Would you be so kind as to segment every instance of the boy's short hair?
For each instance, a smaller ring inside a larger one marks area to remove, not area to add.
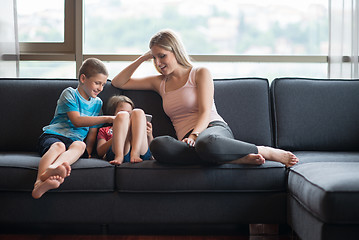
[[[87,78],[89,78],[97,74],[102,74],[106,76],[108,76],[109,75],[107,70],[106,67],[102,61],[96,58],[89,58],[85,60],[80,68],[78,77],[80,78],[83,73]]]
[[[108,100],[107,107],[107,113],[111,115],[115,115],[116,112],[115,112],[118,105],[118,104],[123,103],[127,103],[131,105],[132,109],[136,108],[133,102],[129,97],[122,95],[114,95]]]

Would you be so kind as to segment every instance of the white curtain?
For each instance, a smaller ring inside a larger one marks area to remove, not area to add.
[[[358,63],[359,43],[359,0],[329,0],[329,20],[330,28],[329,51],[329,78],[359,78],[359,67]]]
[[[19,77],[19,47],[17,27],[17,21],[16,0],[1,0],[0,15],[0,77]]]

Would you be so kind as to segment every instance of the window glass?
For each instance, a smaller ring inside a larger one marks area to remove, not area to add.
[[[76,62],[56,61],[20,61],[20,77],[29,78],[77,78],[76,69]]]
[[[207,67],[211,72],[213,78],[216,79],[231,78],[254,77],[260,77],[269,79],[271,82],[274,78],[283,77],[297,77],[320,78],[327,78],[327,63],[264,63],[248,62],[250,63],[242,62],[194,62],[194,66],[200,66]],[[155,69],[151,61],[143,63],[134,73],[134,77],[140,77],[159,74]],[[109,79],[113,79],[120,71],[130,64],[130,62],[104,62],[109,72]]]
[[[21,0],[17,0],[18,25],[19,41],[22,42],[64,42],[64,0]]]
[[[227,54],[262,55],[270,54],[289,55],[327,55],[328,47],[328,0],[304,0],[300,1],[274,0],[269,1],[265,0],[226,0],[222,1],[214,0],[128,0],[121,1],[115,0],[85,0],[84,5],[85,34],[84,51],[87,54],[138,54],[147,51],[149,41],[152,35],[162,29],[167,28],[173,29],[181,36],[189,54],[216,54],[223,55]]]

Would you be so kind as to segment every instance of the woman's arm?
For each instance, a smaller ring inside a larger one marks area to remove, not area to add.
[[[144,62],[153,58],[151,51],[149,51],[138,58],[134,61],[117,75],[115,76],[111,82],[111,84],[115,87],[124,89],[143,90],[153,90],[158,92],[159,88],[160,78],[160,76],[152,76],[141,78],[132,78],[132,76],[139,66]]]
[[[213,102],[214,94],[214,86],[212,77],[208,69],[204,68],[198,68],[196,74],[196,79],[195,79],[197,87],[197,95],[199,111],[198,121],[193,130],[193,133],[199,133],[203,131],[203,130],[207,128],[210,120],[210,114]],[[195,134],[191,134],[188,138],[183,140],[185,142],[192,146],[194,146],[195,141],[197,137]]]
[[[103,157],[107,152],[111,146],[112,144],[112,137],[110,140],[106,141],[106,140],[102,138],[97,141],[97,152],[100,158],[104,158]]]

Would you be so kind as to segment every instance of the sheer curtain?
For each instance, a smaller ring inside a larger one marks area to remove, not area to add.
[[[19,77],[19,47],[17,27],[17,19],[16,4],[16,0],[1,0],[0,15],[0,77]]]
[[[329,78],[359,78],[358,54],[359,52],[359,0],[329,0],[330,35],[329,46]]]

